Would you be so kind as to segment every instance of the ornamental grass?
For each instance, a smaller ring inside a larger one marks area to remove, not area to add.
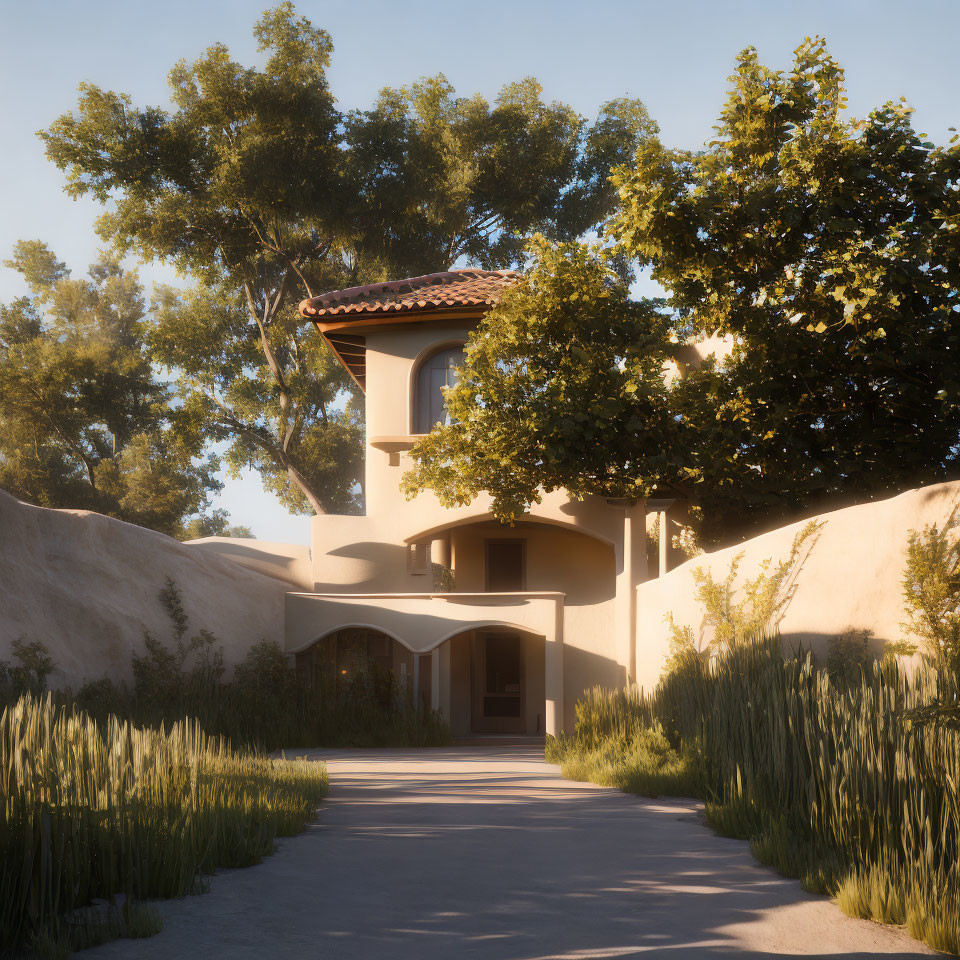
[[[713,658],[687,657],[651,693],[592,691],[578,706],[576,733],[570,740],[549,745],[552,758],[564,764],[564,771],[638,792],[705,797],[707,821],[720,833],[749,840],[755,857],[786,875],[799,878],[808,891],[830,894],[847,914],[905,926],[910,933],[937,949],[960,954],[960,732],[954,722],[936,718],[929,705],[954,701],[952,685],[929,663],[907,673],[895,662],[868,664],[854,680],[833,678],[807,657],[784,660],[778,637],[735,644]]]
[[[2,712],[0,727],[0,950],[29,948],[53,957],[116,935],[141,936],[156,932],[160,921],[144,900],[177,897],[203,888],[204,878],[219,868],[253,865],[272,852],[275,838],[301,832],[328,789],[325,765],[305,760],[274,759],[259,753],[235,750],[226,739],[206,735],[195,721],[183,720],[162,728],[139,727],[111,716],[99,724],[79,708],[25,695]]]

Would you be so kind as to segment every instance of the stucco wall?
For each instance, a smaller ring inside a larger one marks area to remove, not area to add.
[[[191,548],[228,559],[258,573],[284,582],[300,590],[313,590],[312,562],[310,548],[305,545],[264,541],[256,539],[229,537],[209,537],[186,541]]]
[[[796,573],[794,593],[780,624],[781,635],[790,647],[802,643],[825,656],[830,640],[849,628],[871,630],[877,651],[888,641],[903,639],[900,627],[903,616],[901,595],[905,545],[909,532],[934,522],[942,523],[960,498],[960,481],[912,490],[886,500],[841,509],[814,518],[824,524]],[[717,581],[725,577],[736,554],[743,552],[738,583],[756,576],[763,559],[770,558],[774,564],[788,557],[794,538],[807,521],[777,529],[733,547],[691,560],[662,577],[637,587],[637,645],[638,683],[647,687],[654,686],[668,652],[667,614],[672,612],[678,624],[692,626],[699,641],[710,642],[710,633],[703,625],[703,609],[695,598],[694,569],[708,570]]]
[[[245,569],[234,562],[152,531],[86,511],[53,510],[27,505],[0,490],[0,659],[9,659],[13,640],[43,641],[57,665],[53,683],[78,685],[84,678],[129,678],[131,651],[142,651],[144,630],[165,641],[170,637],[170,621],[157,596],[169,575],[180,587],[192,634],[203,628],[212,632],[223,646],[228,667],[242,659],[251,645],[265,638],[282,644],[285,584]]]

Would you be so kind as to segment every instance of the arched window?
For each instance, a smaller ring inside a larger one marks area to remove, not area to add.
[[[440,350],[428,357],[420,366],[417,372],[413,410],[414,432],[418,434],[427,434],[436,423],[448,424],[449,420],[443,396],[443,388],[453,386],[458,380],[458,368],[464,363],[464,352],[462,347],[452,346]]]

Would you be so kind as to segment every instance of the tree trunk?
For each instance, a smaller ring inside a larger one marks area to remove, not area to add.
[[[306,498],[317,515],[325,515],[327,511],[318,498],[316,494],[298,469],[286,458],[284,458],[284,465],[291,480]]]

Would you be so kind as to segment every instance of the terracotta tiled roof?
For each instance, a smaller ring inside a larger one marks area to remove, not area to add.
[[[497,302],[504,291],[520,279],[520,274],[513,271],[492,271],[469,268],[394,281],[366,285],[327,293],[302,301],[299,307],[302,316],[313,319],[387,313],[410,312],[425,309],[489,306]]]

